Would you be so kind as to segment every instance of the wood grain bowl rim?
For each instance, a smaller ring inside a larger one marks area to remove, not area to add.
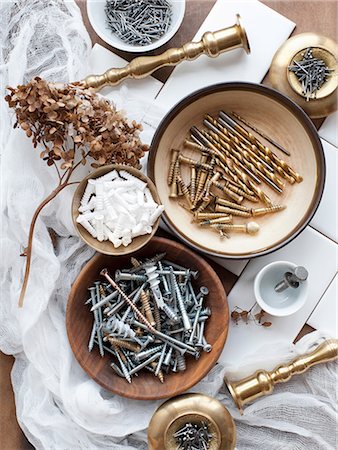
[[[282,241],[272,245],[270,247],[257,251],[235,255],[222,252],[211,251],[205,247],[198,244],[186,236],[182,231],[178,229],[168,217],[165,210],[162,216],[163,220],[170,230],[186,244],[198,251],[202,251],[208,255],[222,257],[226,259],[233,260],[250,259],[266,255],[282,248],[293,240],[304,230],[311,220],[316,212],[322,198],[326,176],[326,168],[324,152],[318,133],[314,125],[303,109],[292,100],[273,88],[254,83],[244,82],[226,82],[212,85],[198,90],[187,96],[176,104],[166,115],[159,124],[151,142],[147,169],[149,178],[155,182],[155,160],[157,151],[162,137],[167,127],[176,116],[188,105],[207,95],[219,92],[233,90],[238,90],[259,93],[279,102],[291,112],[299,121],[307,132],[314,148],[317,165],[317,173],[316,188],[311,203],[299,224],[298,228],[288,234]]]
[[[68,297],[66,312],[66,327],[69,343],[76,360],[82,368],[88,375],[92,379],[105,389],[120,396],[137,400],[151,400],[166,399],[181,394],[185,392],[196,384],[207,375],[217,362],[223,350],[228,334],[230,317],[227,296],[220,278],[210,264],[200,255],[194,252],[181,243],[165,238],[154,236],[149,243],[149,245],[155,245],[159,243],[172,248],[177,248],[194,258],[203,267],[198,271],[207,270],[210,275],[211,283],[216,287],[215,291],[219,292],[217,301],[223,303],[224,315],[222,318],[224,321],[224,327],[217,337],[221,339],[219,349],[213,349],[211,352],[204,355],[208,359],[208,363],[195,379],[186,377],[175,389],[155,396],[145,392],[141,392],[141,396],[128,392],[129,385],[126,379],[122,389],[114,388],[113,384],[108,384],[103,381],[88,367],[86,367],[85,362],[80,356],[81,348],[76,345],[75,338],[75,333],[71,331],[73,327],[70,315],[70,309],[75,297],[78,286],[89,268],[96,265],[98,260],[103,257],[108,257],[112,255],[101,254],[97,252],[83,267],[74,281]],[[119,378],[112,369],[112,380]],[[93,353],[88,352],[87,358],[96,358]],[[196,370],[199,359],[193,363]],[[175,376],[175,373],[171,373],[167,376]],[[154,383],[159,383],[159,381],[154,378]],[[147,249],[144,246],[139,252]],[[87,342],[82,344],[87,348]],[[212,325],[211,319],[208,328]]]
[[[114,256],[124,256],[138,250],[148,243],[157,231],[161,216],[156,220],[152,227],[152,233],[135,237],[127,247],[121,246],[116,249],[110,241],[100,242],[89,234],[76,220],[79,215],[78,209],[79,205],[79,200],[82,196],[89,179],[94,179],[104,175],[109,172],[115,170],[119,171],[124,170],[128,172],[144,182],[146,182],[149,189],[155,202],[160,205],[161,203],[156,187],[152,180],[138,169],[134,167],[121,164],[111,164],[109,165],[102,166],[93,171],[81,180],[73,195],[71,210],[72,214],[72,218],[75,229],[80,237],[85,243],[96,251],[103,254]]]

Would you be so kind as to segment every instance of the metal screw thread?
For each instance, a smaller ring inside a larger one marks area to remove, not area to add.
[[[187,202],[189,207],[192,208],[193,206],[192,202],[191,202],[189,189],[188,189],[180,175],[177,176],[177,181],[181,189],[181,191],[185,198]]]
[[[242,211],[238,209],[231,208],[217,204],[215,207],[215,211],[217,212],[221,212],[232,215],[242,217],[250,217],[251,215],[251,213],[250,212]]]
[[[180,165],[179,167],[179,162],[178,158],[177,158],[174,165],[174,170],[169,197],[172,198],[176,198],[178,195],[178,189],[177,176],[179,175],[179,171]]]
[[[165,303],[162,308],[164,312],[168,317],[168,318],[174,322],[178,322],[179,320],[179,319],[176,313],[169,305]]]
[[[145,312],[145,316],[152,326],[155,326],[156,324],[155,320],[154,319],[150,304],[150,297],[149,292],[145,292],[142,290],[140,295],[140,299]]]
[[[194,214],[194,221],[203,220],[207,220],[219,218],[226,217],[227,215],[223,213],[209,213],[197,212],[197,210]]]
[[[140,347],[139,345],[128,341],[120,340],[120,339],[109,336],[107,336],[107,339],[111,345],[117,347],[121,347],[127,349],[131,351],[138,352],[140,351]]]
[[[179,150],[173,149],[170,151],[172,152],[171,156],[171,160],[169,169],[167,182],[169,186],[173,183],[174,176],[175,166],[176,161],[179,154]]]
[[[164,376],[162,370],[159,370],[157,375],[156,375],[161,383],[164,383]],[[152,368],[154,371],[155,373],[156,369],[158,363],[157,363],[154,361],[153,360],[150,364]]]
[[[226,186],[221,183],[217,181],[213,182],[213,185],[224,192],[227,195],[238,203],[241,203],[243,200],[244,199],[242,195],[239,195]]]
[[[186,164],[194,166],[198,169],[209,171],[213,169],[213,166],[202,162],[201,161],[197,161],[191,158],[189,158],[181,154],[178,157],[180,163]]]
[[[225,188],[226,187],[231,191],[239,195],[252,202],[258,202],[259,200],[253,194],[253,192],[249,190],[252,194],[248,194],[247,192],[240,188],[232,185],[231,183],[227,181],[225,184]]]
[[[192,203],[193,203],[195,198],[196,192],[196,168],[193,166],[191,166],[190,171],[190,198]]]
[[[172,268],[171,267],[170,275],[173,287],[174,287],[175,294],[179,309],[180,309],[183,323],[184,327],[187,331],[191,329],[191,325],[190,320],[187,313],[181,293],[180,289]]]
[[[159,331],[161,331],[161,325],[160,312],[157,304],[155,300],[153,303],[153,314],[156,326],[156,330]]]
[[[254,234],[256,234],[259,230],[259,225],[255,222],[250,222],[246,224],[222,224],[220,229],[227,230],[242,232],[253,235]],[[216,227],[221,224],[215,224],[210,226],[215,227]]]
[[[250,209],[242,205],[239,205],[236,203],[231,202],[222,198],[216,198],[216,203],[220,205],[236,209],[242,211],[246,212],[250,212]]]
[[[141,351],[135,355],[135,359],[138,361],[142,360],[153,354],[158,353],[156,352],[162,351],[163,347],[163,345],[158,345],[158,346],[145,350]]]
[[[99,292],[101,296],[101,297],[105,297],[106,295],[105,291],[102,285],[99,285]]]
[[[216,224],[228,224],[232,222],[232,216],[223,216],[225,217],[221,217],[213,219],[206,220],[199,223],[200,227],[201,226]]]
[[[273,206],[265,208],[250,209],[253,216],[258,216],[273,213],[278,212],[285,209],[287,207],[284,205],[273,205]]]
[[[195,211],[196,213],[200,213],[205,210],[210,203],[211,201],[211,197],[210,199],[203,201],[198,207]]]
[[[262,202],[268,206],[272,206],[272,203],[270,199],[260,188],[256,186],[256,184],[252,182],[246,174],[241,171],[234,165],[232,167],[236,174],[242,178],[242,179],[255,194]]]
[[[197,185],[195,198],[194,203],[194,205],[195,207],[200,198],[207,179],[208,173],[208,172],[201,170],[199,172],[199,176]]]
[[[123,355],[123,354],[117,346],[113,346],[114,349],[118,360],[123,374],[129,383],[131,383],[131,377],[127,368],[125,365],[126,361],[125,355]]]
[[[134,257],[131,257],[131,263],[134,268],[136,268],[140,267],[141,263]]]
[[[176,357],[177,363],[177,367],[178,371],[185,371],[186,369],[186,363],[184,355],[181,355],[181,354],[177,352]]]

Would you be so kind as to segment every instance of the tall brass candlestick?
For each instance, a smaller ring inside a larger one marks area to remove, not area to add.
[[[242,48],[248,53],[250,53],[250,48],[245,30],[241,23],[240,15],[238,13],[236,23],[230,27],[213,32],[206,32],[198,42],[189,42],[179,48],[172,48],[157,56],[143,56],[133,59],[129,64],[122,68],[113,68],[100,75],[90,75],[83,80],[83,84],[87,87],[91,87],[96,89],[100,89],[108,85],[117,85],[123,80],[129,78],[139,79],[148,76],[156,70],[165,66],[175,66],[185,60],[194,60],[202,54],[205,54],[211,57],[216,57],[225,52],[238,48]]]
[[[225,377],[224,381],[236,405],[242,413],[244,405],[262,396],[270,394],[273,390],[275,384],[288,381],[293,375],[300,374],[306,371],[311,367],[317,364],[332,361],[338,357],[338,339],[327,339],[310,353],[296,357],[289,363],[284,364],[277,366],[273,371],[260,370],[242,380],[235,382],[230,382]]]

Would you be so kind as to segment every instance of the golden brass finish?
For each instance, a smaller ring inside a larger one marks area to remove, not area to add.
[[[196,192],[196,170],[195,166],[191,166],[190,171],[190,198],[192,203],[194,203]]]
[[[171,151],[171,160],[168,175],[168,184],[169,186],[172,185],[174,176],[175,166],[176,161],[179,154],[179,150],[173,149]]]
[[[218,212],[222,212],[226,214],[230,214],[235,216],[244,217],[251,217],[251,213],[250,212],[242,211],[238,209],[231,208],[217,204],[215,207],[215,211]]]
[[[135,269],[136,268],[139,267],[141,264],[135,257],[131,257],[131,263]]]
[[[188,189],[180,175],[177,176],[177,181],[186,200],[190,209],[194,208],[190,198],[190,194],[189,189]]]
[[[113,347],[124,348],[135,352],[139,352],[140,350],[140,345],[130,342],[108,336],[107,335],[107,340]]]
[[[237,14],[236,24],[230,27],[213,32],[206,32],[198,42],[189,42],[179,48],[172,48],[157,56],[143,56],[133,59],[129,64],[122,68],[113,68],[100,75],[90,75],[83,80],[84,87],[91,87],[95,89],[100,89],[108,85],[117,85],[122,81],[129,78],[140,79],[145,77],[162,67],[167,66],[175,66],[185,60],[189,61],[194,60],[202,54],[205,54],[211,57],[216,57],[225,52],[238,48],[243,48],[248,54],[250,50],[245,30],[242,25],[239,14]]]
[[[201,213],[195,212],[194,215],[194,221],[199,220],[210,219],[214,219],[223,217],[227,217],[227,215],[223,213],[211,213],[213,212],[207,213]]]
[[[236,203],[231,202],[226,200],[222,198],[216,198],[215,201],[217,204],[228,207],[232,208],[245,212],[250,212],[250,209],[242,205],[239,205]]]
[[[249,179],[247,175],[243,173],[242,173],[234,164],[233,169],[236,173],[247,185],[257,196],[262,202],[268,206],[272,206],[272,203],[269,197],[258,187]]]
[[[155,327],[157,331],[161,331],[161,323],[160,312],[156,301],[155,300],[151,303],[153,303],[153,314],[156,325]]]
[[[159,370],[158,374],[157,375],[158,378],[161,383],[164,383],[164,376],[162,370]],[[152,361],[150,364],[155,373],[157,366],[158,362]]]
[[[223,217],[220,217],[203,221],[198,224],[201,226],[216,224],[227,224],[232,222],[232,216],[228,215],[224,215]]]
[[[209,164],[202,163],[199,161],[197,161],[191,158],[185,157],[184,155],[180,154],[178,157],[180,163],[191,165],[195,166],[197,169],[201,169],[206,171],[210,171],[214,168]]]
[[[144,308],[145,315],[150,324],[154,327],[156,324],[155,320],[154,319],[150,304],[150,298],[149,291],[145,292],[146,291],[142,290],[140,296],[140,298],[142,305]]]
[[[211,202],[211,197],[210,199],[202,202],[198,207],[195,212],[198,213],[200,213],[206,209]]]
[[[333,39],[310,32],[297,35],[287,40],[279,49],[276,53],[272,61],[270,69],[270,79],[272,86],[285,94],[294,101],[312,118],[317,118],[324,117],[336,111],[338,107],[337,98],[338,72],[338,45]],[[314,52],[319,52],[330,69],[335,69],[331,76],[318,92],[316,100],[307,101],[298,89],[294,79],[289,74],[288,67],[297,56],[299,52],[303,52],[307,47],[312,47]]]
[[[285,205],[274,205],[272,206],[267,208],[263,208],[251,209],[251,214],[254,216],[258,216],[273,213],[281,211],[287,208],[286,207]]]
[[[236,428],[233,420],[227,409],[217,400],[205,395],[192,393],[175,397],[162,404],[153,415],[148,428],[148,442],[149,450],[176,450],[177,444],[174,434],[188,422],[196,423],[203,422],[207,423],[209,431],[212,435],[210,443],[209,450],[234,450],[236,442]]]
[[[242,413],[244,405],[262,396],[270,394],[273,390],[275,384],[288,381],[293,375],[300,374],[306,371],[314,365],[327,362],[332,361],[338,357],[338,339],[327,339],[310,353],[296,357],[289,363],[284,364],[277,366],[273,371],[260,370],[242,380],[235,382],[230,382],[225,378],[224,380],[236,405]]]
[[[214,182],[218,182],[217,181],[220,176],[220,174],[221,173],[217,172],[215,174],[210,177],[210,175],[209,174],[209,179],[207,180],[206,187],[202,195],[202,199],[207,202],[210,198],[210,189]]]
[[[171,186],[170,187],[170,192],[169,197],[171,198],[175,198],[180,194],[178,188],[177,178],[179,174],[179,164],[178,157],[175,162],[174,168],[174,172]]]
[[[226,230],[231,231],[242,232],[246,233],[250,235],[254,235],[257,234],[260,228],[259,225],[255,222],[250,222],[246,224],[226,224],[222,225],[222,229],[226,231]]]
[[[235,192],[225,185],[222,184],[222,183],[215,181],[217,182],[213,182],[214,186],[223,191],[228,197],[232,198],[235,202],[240,203],[242,202],[244,198],[243,195],[240,195]]]

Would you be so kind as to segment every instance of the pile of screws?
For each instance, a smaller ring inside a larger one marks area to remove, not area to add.
[[[212,434],[210,433],[207,425],[204,421],[199,424],[190,422],[186,424],[176,432],[172,435],[176,438],[177,445],[176,450],[207,450],[210,446],[210,442],[212,438]]]
[[[299,61],[293,60],[293,65],[288,67],[289,71],[294,72],[302,86],[302,92],[308,102],[311,99],[316,99],[317,92],[323,85],[334,70],[326,66],[325,62],[321,59],[313,57],[313,48],[308,48],[302,55],[303,59]]]
[[[146,183],[124,170],[118,171],[114,170],[99,178],[95,179],[89,179],[88,183],[80,203],[79,211],[80,213],[76,220],[83,227],[95,238],[99,241],[109,240],[117,248],[122,245],[127,246],[131,243],[133,238],[141,235],[150,234],[152,231],[152,227],[164,209],[163,205],[158,205],[153,199],[152,195]]]
[[[89,288],[91,296],[85,303],[91,305],[94,321],[87,349],[92,352],[94,344],[98,345],[101,356],[108,352],[117,360],[111,363],[111,367],[119,376],[124,377],[130,384],[133,375],[137,376],[140,369],[145,369],[153,373],[163,384],[164,373],[175,372],[186,370],[186,355],[191,355],[198,359],[202,350],[210,352],[212,347],[204,337],[205,324],[211,314],[210,308],[203,305],[204,301],[209,292],[207,287],[201,286],[197,294],[191,280],[198,278],[198,272],[164,260],[165,254],[160,254],[142,262],[132,258],[133,267],[129,269],[116,270],[114,280],[104,268],[101,273],[109,283],[95,282],[95,285]]]
[[[106,18],[106,22],[110,30],[120,38],[124,42],[130,45],[138,45],[142,46],[147,45],[161,38],[168,30],[171,23],[172,11],[170,3],[165,0],[107,0],[105,8]]]
[[[168,184],[170,188],[170,198],[177,198],[181,196],[185,201],[178,204],[191,212],[194,217],[193,221],[198,222],[200,226],[211,228],[219,232],[221,237],[229,237],[227,233],[233,231],[242,232],[254,235],[259,231],[259,226],[255,221],[243,224],[233,224],[233,217],[247,218],[279,212],[285,209],[285,205],[273,204],[268,196],[259,186],[263,181],[281,195],[286,182],[292,184],[302,182],[302,177],[284,161],[279,158],[274,152],[264,145],[232,116],[221,111],[216,119],[207,113],[203,122],[205,129],[192,127],[190,131],[190,137],[184,141],[184,147],[202,154],[199,160],[185,156],[180,150],[172,149],[171,160],[168,175]],[[255,208],[242,205],[242,201],[262,202],[265,207]],[[190,180],[186,183],[183,179],[181,170],[182,166],[189,166]]]

